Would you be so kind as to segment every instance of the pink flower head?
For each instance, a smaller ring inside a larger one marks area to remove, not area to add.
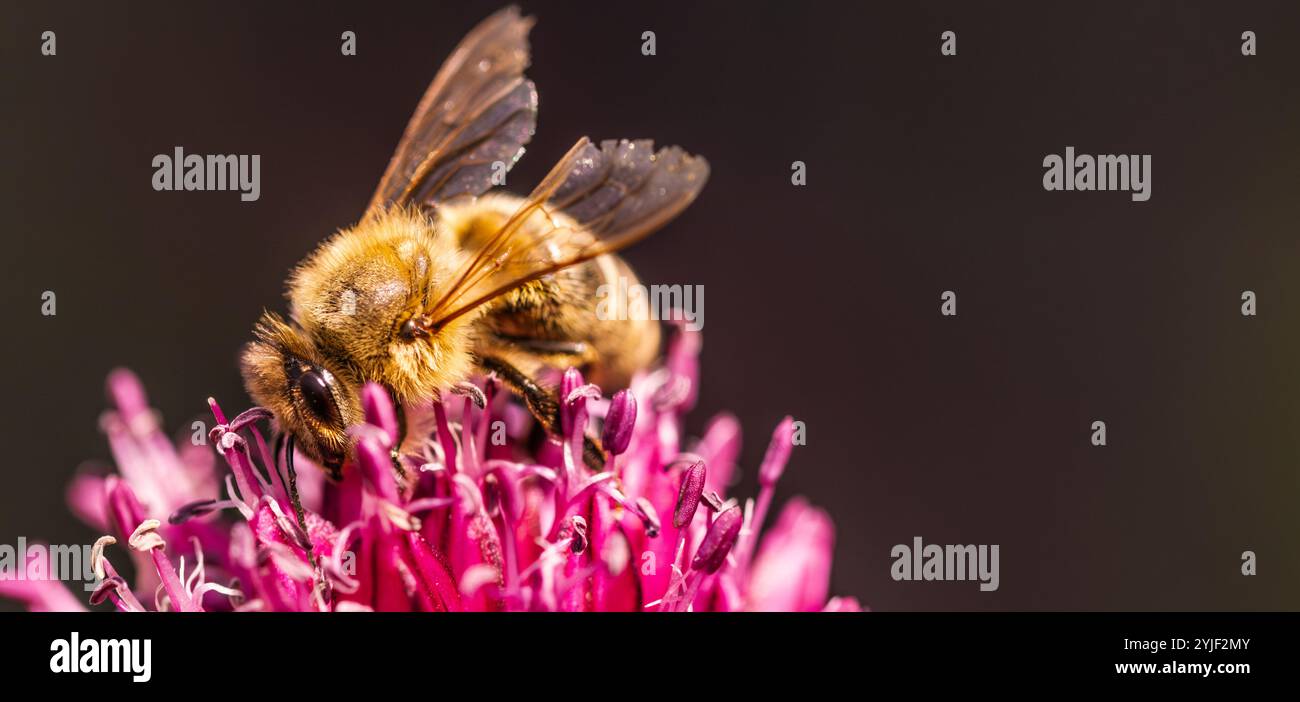
[[[289,474],[280,446],[270,447],[258,428],[271,414],[255,407],[229,420],[215,401],[209,400],[217,425],[206,437],[229,469],[218,471],[210,448],[184,441],[177,447],[163,436],[138,381],[128,371],[114,371],[108,385],[117,409],[102,420],[118,466],[115,476],[79,475],[68,494],[76,514],[107,535],[92,550],[97,581],[90,603],[110,602],[119,610],[430,611],[688,611],[860,609],[855,599],[828,599],[833,529],[829,517],[800,500],[792,501],[762,541],[757,536],[792,451],[792,419],[780,423],[759,469],[760,495],[742,503],[725,495],[739,450],[739,425],[729,414],[715,418],[689,452],[681,449],[682,419],[697,395],[699,337],[680,329],[663,364],[608,400],[575,369],[564,372],[558,391],[561,433],[531,447],[531,415],[490,377],[398,414],[384,388],[369,383],[361,393],[366,422],[352,428],[356,456],[335,485],[303,456],[295,457],[296,475]],[[35,609],[69,609],[80,604],[57,583],[0,584],[0,594],[19,598]],[[605,466],[594,471],[584,459],[584,440],[600,436]],[[135,583],[127,583],[113,565],[124,547],[137,566]],[[295,485],[303,500],[302,529],[289,494]],[[400,446],[400,415],[408,431]]]

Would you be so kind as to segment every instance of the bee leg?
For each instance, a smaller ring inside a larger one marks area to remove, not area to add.
[[[487,403],[486,396],[483,390],[468,380],[454,384],[450,389],[451,393],[467,397],[474,403],[477,408],[481,410],[485,408]]]
[[[559,356],[568,357],[580,363],[591,360],[592,349],[589,344],[580,341],[539,339],[508,339],[513,343],[533,354],[541,356]],[[577,362],[570,365],[578,365]]]
[[[295,448],[294,436],[289,435],[286,443],[285,466],[288,480],[287,485],[298,528],[305,543],[301,545],[305,550],[316,579],[316,588],[328,603],[328,584],[325,578],[324,573],[315,556],[305,518],[305,514],[297,484],[297,476],[293,456]]]
[[[293,437],[289,436],[286,447],[285,462],[287,477],[287,486],[291,503],[295,513],[297,524],[305,541],[304,547],[315,568],[315,561],[310,545],[309,533],[305,519],[305,511],[302,505],[299,491],[297,485],[297,475],[294,463],[295,442]]]
[[[390,387],[388,390],[395,413],[398,435],[390,453],[390,457],[395,471],[399,478],[401,484],[405,484],[407,477],[407,473],[400,459],[400,451],[407,435],[407,424],[403,405],[398,399],[394,391]]]
[[[544,388],[530,377],[511,364],[499,358],[491,356],[485,356],[480,359],[481,367],[496,374],[510,389],[522,398],[530,412],[551,435],[561,434],[560,423],[560,407],[552,392]],[[584,437],[583,459],[588,468],[596,472],[605,471],[605,454],[597,439],[588,433]]]
[[[522,338],[498,336],[497,338],[526,355],[527,359],[555,368],[576,367],[586,374],[599,359],[594,346],[589,343],[581,341],[550,339]]]

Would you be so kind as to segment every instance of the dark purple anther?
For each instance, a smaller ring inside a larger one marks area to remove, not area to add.
[[[208,514],[219,509],[217,500],[213,499],[201,499],[185,504],[179,508],[169,516],[168,522],[173,525],[177,525],[196,517]]]
[[[709,574],[716,572],[724,563],[727,555],[738,539],[743,522],[741,510],[737,507],[732,507],[722,513],[715,519],[696,552],[692,562],[691,567]]]
[[[631,438],[637,415],[637,405],[634,395],[625,389],[616,393],[613,397],[606,415],[602,438],[603,447],[614,455],[618,455],[626,451]]]
[[[703,461],[698,461],[693,464],[683,473],[678,498],[674,512],[673,523],[675,528],[681,529],[690,524],[697,510],[704,490],[706,479],[706,468]]]

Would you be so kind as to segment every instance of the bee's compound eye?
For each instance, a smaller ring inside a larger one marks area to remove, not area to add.
[[[307,370],[297,377],[296,383],[299,393],[308,410],[318,419],[324,422],[335,423],[338,419],[338,412],[328,379],[325,374],[317,370]]]

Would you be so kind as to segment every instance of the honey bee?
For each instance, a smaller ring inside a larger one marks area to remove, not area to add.
[[[298,265],[288,280],[289,319],[265,312],[241,358],[242,375],[251,398],[273,413],[282,435],[288,437],[287,463],[296,448],[337,480],[353,451],[346,429],[362,421],[360,387],[371,380],[387,388],[398,406],[437,398],[477,374],[495,374],[549,431],[558,429],[558,407],[542,377],[549,368],[582,367],[592,381],[609,388],[623,385],[658,354],[660,329],[654,320],[598,320],[594,300],[598,286],[634,277],[630,267],[613,253],[659,229],[693,201],[708,178],[708,162],[672,146],[655,151],[650,141],[578,141],[527,197],[488,192],[522,154],[536,124],[537,91],[523,73],[529,62],[527,35],[534,21],[510,6],[486,19],[465,37],[441,67],[417,107],[360,223],[334,234]]]

